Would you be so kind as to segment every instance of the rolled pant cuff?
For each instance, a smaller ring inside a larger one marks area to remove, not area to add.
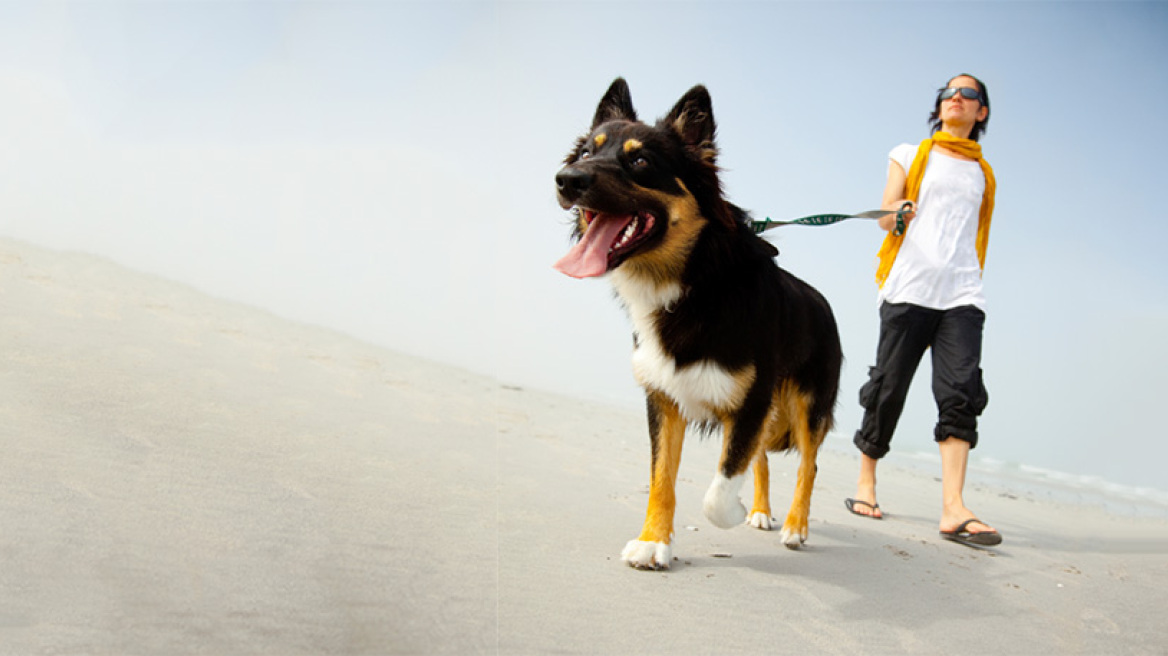
[[[880,459],[886,455],[889,451],[888,445],[882,446],[872,443],[865,439],[861,432],[857,431],[853,440],[854,445],[865,455],[874,459]]]
[[[976,448],[978,441],[978,433],[976,429],[966,429],[950,427],[939,425],[935,428],[934,435],[935,442],[941,442],[951,437],[963,440],[970,444],[970,449]]]

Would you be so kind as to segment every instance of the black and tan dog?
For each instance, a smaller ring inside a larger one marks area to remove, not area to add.
[[[626,546],[621,557],[633,567],[660,569],[670,566],[677,471],[687,425],[723,430],[723,446],[719,467],[704,499],[704,513],[712,523],[725,529],[746,521],[759,529],[771,529],[767,452],[797,449],[801,454],[795,494],[780,535],[784,545],[796,549],[806,538],[818,448],[832,425],[842,359],[837,327],[829,305],[816,290],[774,264],[775,249],[751,231],[749,215],[723,198],[716,164],[715,127],[708,90],[698,85],[682,96],[670,113],[653,127],[638,121],[625,80],[616,79],[598,105],[590,132],[579,139],[556,178],[560,205],[575,210],[574,234],[580,240],[555,266],[578,279],[608,274],[630,317],[634,332],[633,373],[646,392],[652,455],[652,480],[647,514],[641,535]],[[754,504],[749,516],[738,495],[752,461],[755,479]]]

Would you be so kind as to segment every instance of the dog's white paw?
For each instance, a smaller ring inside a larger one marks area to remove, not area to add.
[[[772,519],[767,513],[757,512],[753,512],[747,520],[747,524],[753,527],[761,530],[768,531],[772,529]]]
[[[668,543],[656,542],[648,542],[637,540],[628,541],[621,555],[622,560],[630,566],[640,569],[649,569],[660,570],[669,568],[671,560],[671,547]]]
[[[740,476],[730,479],[718,473],[707,491],[703,504],[703,511],[708,520],[717,527],[727,529],[741,524],[745,521],[747,513],[746,508],[738,496],[738,491],[741,487],[744,477]]]
[[[784,527],[780,535],[780,539],[785,546],[790,549],[798,549],[807,540],[807,533],[794,531],[788,528]]]

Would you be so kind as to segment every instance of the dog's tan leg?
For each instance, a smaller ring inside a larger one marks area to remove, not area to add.
[[[792,503],[781,532],[781,541],[789,548],[798,548],[808,538],[808,523],[811,498],[817,471],[816,467],[817,451],[822,439],[816,439],[809,425],[808,400],[801,394],[795,394],[791,399],[793,418],[791,428],[793,441],[801,456]]]
[[[769,496],[769,470],[767,453],[765,449],[760,449],[754,460],[754,495],[753,506],[748,519],[749,525],[762,530],[770,530],[772,526],[770,501]]]
[[[644,569],[666,569],[670,567],[671,557],[671,542],[676,501],[675,488],[686,424],[676,404],[662,394],[653,394],[649,400],[650,423],[653,449],[652,478],[648,506],[642,532],[638,538],[629,542],[622,552],[622,559],[631,566]]]

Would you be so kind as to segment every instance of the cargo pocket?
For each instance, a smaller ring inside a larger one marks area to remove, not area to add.
[[[870,410],[875,404],[879,393],[882,387],[884,378],[884,371],[874,366],[869,369],[869,381],[862,386],[859,392],[859,401],[861,406],[866,410]]]
[[[972,401],[973,408],[975,416],[980,416],[988,404],[988,391],[985,387],[983,370],[979,368],[978,370],[977,391]]]

